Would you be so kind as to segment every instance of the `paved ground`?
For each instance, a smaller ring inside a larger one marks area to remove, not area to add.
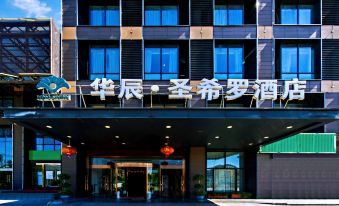
[[[207,200],[203,202],[181,201],[171,202],[167,201],[153,201],[149,202],[141,201],[138,202],[134,201],[126,202],[128,201],[117,201],[109,199],[80,199],[72,200],[66,203],[60,204],[60,202],[50,202],[53,198],[53,194],[39,193],[0,193],[0,206],[40,206],[53,205],[76,206],[110,206],[114,205],[123,206],[146,206],[150,205],[155,206],[168,206],[172,205],[177,206],[240,206],[268,206],[272,205],[276,206],[297,205],[339,205],[339,200],[227,200],[229,199],[221,200]]]

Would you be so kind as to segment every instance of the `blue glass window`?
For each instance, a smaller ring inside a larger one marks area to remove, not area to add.
[[[10,126],[2,126],[4,127],[0,127],[0,168],[12,168],[13,158],[13,154],[12,156],[13,150],[13,145],[12,130]]]
[[[312,24],[313,8],[313,6],[309,5],[300,5],[299,8],[299,24]]]
[[[89,63],[90,73],[90,80],[93,80],[97,78],[108,78],[114,80],[119,80],[120,78],[120,53],[119,48],[107,48],[95,47],[91,47],[90,50],[90,59]]]
[[[283,45],[281,48],[281,79],[288,80],[295,78],[304,79],[314,79],[314,50],[312,46],[296,45]]]
[[[233,4],[229,5],[217,5],[215,6],[214,15],[214,25],[220,26],[229,25],[243,25],[244,12],[243,11],[243,5],[236,5]]]
[[[171,79],[178,78],[178,48],[145,48],[145,80],[167,80]]]
[[[217,79],[223,80],[228,79],[242,79],[244,75],[244,62],[243,47],[237,47],[233,46],[231,47],[221,47],[215,48],[214,59],[214,77]]]
[[[313,16],[313,6],[311,5],[281,5],[281,24],[312,24],[313,22],[312,18]]]
[[[119,7],[115,6],[91,6],[90,9],[90,25],[95,26],[119,26],[120,24],[120,16]]]
[[[56,151],[61,150],[61,143],[58,141],[52,138],[43,136],[44,135],[38,134],[37,133],[36,140],[36,150],[41,151]]]
[[[172,26],[177,25],[179,24],[178,15],[178,7],[176,6],[146,6],[145,11],[145,23],[144,21],[145,26]]]

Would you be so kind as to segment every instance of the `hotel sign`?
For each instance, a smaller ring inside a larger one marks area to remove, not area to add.
[[[41,95],[37,95],[37,100],[40,101],[70,101],[71,99],[71,95],[67,94],[61,94],[60,92],[62,88],[64,88],[69,89],[70,87],[69,83],[64,79],[63,78],[59,78],[55,76],[48,76],[50,77],[45,77],[40,80],[36,87],[38,90],[42,90],[44,93]]]
[[[223,85],[219,84],[217,79],[202,79],[198,85],[193,86],[189,84],[189,79],[171,79],[169,88],[168,86],[169,99],[181,99],[190,100],[194,94],[200,95],[201,99],[206,99],[209,101],[217,99],[222,95],[229,101],[237,99],[247,93],[250,88],[253,90],[253,99],[264,100],[275,100],[279,99],[284,100],[304,100],[305,98],[306,81],[302,81],[295,79],[289,81],[285,81],[283,87],[283,91],[278,98],[278,81],[276,80],[256,80],[251,86],[248,79],[227,79],[227,85]],[[128,100],[132,98],[142,99],[144,95],[143,92],[143,85],[142,79],[122,79],[120,86],[120,93],[118,94],[118,98]],[[116,86],[112,80],[104,78],[101,79],[97,78],[90,86],[95,90],[91,92],[91,96],[100,96],[100,100],[105,100],[105,96],[115,96],[114,90]],[[159,92],[159,85],[151,85],[151,94]],[[197,89],[193,93],[193,87]]]

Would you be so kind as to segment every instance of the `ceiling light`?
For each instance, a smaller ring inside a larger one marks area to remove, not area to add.
[[[163,144],[167,146],[169,144],[167,143]]]
[[[117,139],[121,138],[119,136],[115,136],[116,140]]]
[[[82,142],[81,145],[84,145],[86,143]]]
[[[211,145],[210,141],[208,144],[209,145]]]
[[[294,126],[288,126],[285,128],[290,129],[294,128],[292,127]]]
[[[122,145],[125,145],[127,143],[123,142]]]
[[[169,129],[171,128],[171,125],[167,125],[166,128]]]
[[[264,139],[269,139],[269,136],[265,136]]]
[[[67,137],[68,138],[72,138],[69,134]]]
[[[106,125],[105,128],[109,129],[111,127],[108,125]]]
[[[166,140],[167,139],[171,138],[169,136],[165,136]]]
[[[217,136],[216,135],[215,139],[219,139],[221,137]]]
[[[254,143],[249,143],[249,146],[252,146],[253,144]]]
[[[229,129],[230,129],[234,126],[230,125],[226,127],[228,128]]]
[[[53,127],[49,125],[45,126],[50,129]]]

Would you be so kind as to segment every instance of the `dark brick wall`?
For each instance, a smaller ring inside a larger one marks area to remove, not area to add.
[[[335,155],[311,155],[313,156],[305,155],[279,155],[259,154],[257,157],[257,198],[309,198],[313,199],[318,198],[338,198],[339,190],[339,157]]]
[[[63,26],[67,27],[71,27],[76,26],[77,22],[77,5],[76,0],[62,0],[62,14]]]
[[[77,52],[76,41],[74,40],[64,40],[63,43],[62,54],[63,58],[62,63],[62,78],[64,78],[67,80],[71,81],[75,81],[77,78]]]
[[[274,59],[273,56],[273,40],[271,39],[260,39],[258,42],[258,78],[261,79],[273,79],[274,77],[274,68],[272,65]]]
[[[258,10],[258,16],[259,16],[258,20],[258,24],[261,26],[268,26],[272,25],[273,20],[272,17],[273,16],[272,11],[273,3],[272,5],[273,0],[259,0],[260,4],[260,6]]]

